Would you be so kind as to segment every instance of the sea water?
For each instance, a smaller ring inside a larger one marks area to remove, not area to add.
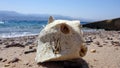
[[[46,27],[47,21],[5,21],[1,23],[0,24],[0,38],[7,38],[14,37],[25,36],[34,35],[38,35],[40,31],[44,28],[45,25]],[[83,28],[83,32],[84,31],[90,32],[88,31],[92,32],[90,31],[96,31],[96,29],[89,29]],[[85,22],[81,22],[81,24],[85,24]]]
[[[40,31],[47,23],[47,21],[4,21],[4,23],[0,23],[0,38],[16,37],[21,36],[35,35],[37,35]]]

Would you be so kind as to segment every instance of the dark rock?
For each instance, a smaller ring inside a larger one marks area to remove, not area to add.
[[[98,47],[104,47],[102,45],[98,45]]]
[[[112,30],[120,30],[120,18],[116,18],[116,19],[107,20],[95,22],[90,23],[86,24],[83,25],[83,27],[93,28],[98,29]]]
[[[33,41],[32,40],[28,40],[26,44],[24,45],[29,45],[33,43]]]
[[[25,47],[25,46],[19,43],[14,43],[14,42],[10,44],[5,46],[5,48],[14,47]]]
[[[7,63],[14,63],[20,61],[20,59],[15,57],[16,58],[14,58]]]
[[[30,67],[32,67],[32,65],[27,65]]]
[[[0,61],[4,60],[2,59],[4,58],[0,58]]]
[[[86,43],[90,43],[94,41],[93,40],[92,37],[87,37],[86,39],[85,37]]]
[[[6,62],[7,60],[8,59],[3,59],[2,62]]]
[[[107,41],[103,41],[103,43],[109,43]]]
[[[31,49],[33,50],[25,51],[24,54],[33,53],[31,52],[36,52],[36,49]]]
[[[113,38],[108,37],[107,40],[113,40]]]
[[[95,43],[96,45],[100,45],[100,42],[96,41]]]
[[[29,46],[29,49],[33,49],[34,46]]]
[[[120,42],[115,41],[111,41],[111,44],[116,46],[120,46]]]

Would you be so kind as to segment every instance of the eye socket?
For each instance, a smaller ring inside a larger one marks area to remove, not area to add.
[[[67,25],[65,24],[61,24],[61,25],[60,29],[62,33],[66,34],[70,33],[70,31]]]

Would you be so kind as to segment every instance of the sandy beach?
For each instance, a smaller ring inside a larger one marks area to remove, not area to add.
[[[84,36],[86,43],[85,43],[88,47],[88,51],[85,57],[78,59],[74,59],[73,61],[49,62],[41,64],[37,64],[34,59],[35,59],[36,49],[36,41],[37,35],[33,36],[16,37],[14,38],[1,38],[0,41],[0,68],[69,68],[67,67],[76,68],[120,68],[120,32],[118,31],[97,31],[95,32],[84,32]]]

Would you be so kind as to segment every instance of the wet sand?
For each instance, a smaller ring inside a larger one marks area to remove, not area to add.
[[[37,64],[34,59],[35,58],[36,50],[36,43],[37,35],[35,36],[15,37],[17,38],[1,38],[0,41],[0,68],[69,68],[67,67],[76,68],[120,68],[120,32],[118,31],[98,31],[94,32],[84,32],[84,37],[86,41],[86,43],[85,43],[88,47],[88,51],[85,57],[78,59],[72,60],[74,61],[69,61],[53,62],[49,62],[41,64]]]

